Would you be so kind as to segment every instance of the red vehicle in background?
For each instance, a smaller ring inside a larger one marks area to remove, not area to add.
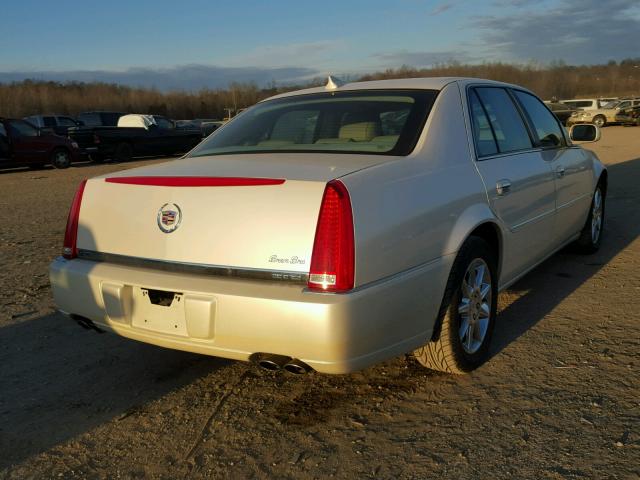
[[[65,137],[55,135],[44,130],[40,130],[27,121],[16,119],[6,119],[0,117],[0,167],[16,167],[20,166],[39,167],[50,164],[57,168],[68,168],[73,161],[80,159],[80,151],[76,143]]]

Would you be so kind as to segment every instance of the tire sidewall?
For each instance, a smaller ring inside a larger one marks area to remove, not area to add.
[[[485,362],[488,357],[491,341],[496,319],[498,291],[497,260],[489,246],[485,241],[477,237],[471,237],[463,245],[456,260],[457,265],[454,272],[455,278],[451,278],[454,283],[453,295],[447,300],[445,316],[447,314],[449,327],[447,331],[440,332],[449,336],[449,341],[460,369],[467,372],[473,370]],[[477,258],[481,258],[488,265],[490,273],[492,290],[490,316],[486,334],[482,344],[476,352],[469,353],[463,348],[459,333],[461,318],[458,309],[462,296],[462,281],[467,270],[472,261]]]

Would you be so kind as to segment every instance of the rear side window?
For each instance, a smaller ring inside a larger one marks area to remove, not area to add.
[[[498,148],[487,116],[482,105],[479,100],[475,91],[471,91],[470,96],[470,104],[471,116],[473,124],[473,130],[475,139],[475,143],[477,147],[479,156],[486,156],[496,154],[498,153]]]
[[[38,130],[32,125],[27,122],[19,120],[11,120],[9,123],[9,128],[13,136],[20,137],[38,137]]]
[[[514,94],[527,114],[533,126],[542,147],[549,148],[558,147],[562,145],[563,134],[556,119],[550,111],[545,107],[541,101],[532,95],[524,92],[515,90]]]
[[[500,153],[506,153],[529,149],[533,146],[526,127],[522,118],[511,98],[505,89],[496,87],[484,87],[474,89],[488,117],[491,128]]]

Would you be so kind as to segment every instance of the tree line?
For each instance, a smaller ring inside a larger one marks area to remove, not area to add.
[[[106,83],[58,82],[28,80],[4,84],[0,83],[0,116],[19,117],[42,113],[51,113],[75,115],[83,111],[108,110],[165,115],[175,119],[206,118],[224,118],[229,112],[250,106],[267,97],[290,90],[322,84],[323,79],[317,79],[305,85],[271,86],[262,88],[252,83],[233,83],[224,89],[205,89],[195,92],[178,91],[164,92],[150,88],[139,88]],[[558,62],[548,65],[526,64],[522,65],[497,62],[472,65],[453,62],[422,69],[406,66],[368,74],[355,80],[365,80],[443,76],[456,76],[492,79],[525,86],[546,99],[565,99],[578,97],[640,95],[640,58],[598,65],[573,66]]]

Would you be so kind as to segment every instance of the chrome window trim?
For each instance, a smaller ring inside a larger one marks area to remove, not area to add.
[[[127,266],[152,269],[171,272],[206,275],[257,280],[268,280],[286,283],[306,285],[308,280],[308,273],[274,270],[230,267],[226,266],[168,261],[100,252],[78,248],[78,259]]]

